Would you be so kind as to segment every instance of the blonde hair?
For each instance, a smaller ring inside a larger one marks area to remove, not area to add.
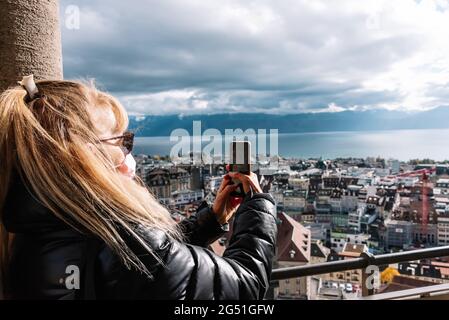
[[[4,214],[4,207],[12,170],[16,169],[25,177],[38,199],[56,216],[78,230],[84,229],[100,238],[121,257],[124,264],[129,268],[134,267],[151,277],[150,273],[121,236],[120,229],[129,234],[136,240],[150,253],[156,255],[135,228],[140,225],[157,228],[165,232],[171,237],[180,239],[181,236],[176,224],[168,212],[150,193],[140,180],[135,181],[124,176],[112,169],[113,165],[112,160],[99,141],[94,125],[89,115],[89,108],[102,107],[111,107],[116,117],[116,132],[123,132],[129,124],[126,112],[120,103],[112,96],[98,90],[92,85],[67,81],[39,81],[36,85],[45,98],[25,103],[26,91],[21,87],[14,87],[2,93],[0,97],[0,215]],[[2,270],[0,277],[4,279],[8,260],[11,236],[0,222],[0,255]]]

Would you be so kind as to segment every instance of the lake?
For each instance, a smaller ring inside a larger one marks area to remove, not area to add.
[[[440,161],[449,159],[449,129],[429,129],[427,130],[405,130],[383,131],[343,132],[327,132],[311,133],[279,134],[279,154],[285,157],[308,158],[316,158],[321,157],[329,159],[341,157],[359,157],[364,158],[374,156],[379,156],[385,158],[392,158],[405,161],[412,159],[421,159],[428,158]],[[169,155],[172,146],[177,142],[170,142],[170,137],[136,137],[134,154]]]

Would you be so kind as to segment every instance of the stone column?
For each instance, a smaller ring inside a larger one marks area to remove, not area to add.
[[[0,0],[0,92],[10,86],[15,84],[25,75],[33,73],[36,79],[62,79],[62,61],[61,38],[59,23],[59,11],[58,0]]]

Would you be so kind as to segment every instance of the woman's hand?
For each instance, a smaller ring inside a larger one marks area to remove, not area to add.
[[[236,172],[238,173],[229,173],[229,176],[233,179],[239,180],[242,183],[243,187],[245,193],[247,193],[251,190],[255,193],[263,193],[262,188],[261,188],[256,174],[252,172],[249,175],[240,173]]]
[[[238,185],[232,183],[232,179],[229,174],[228,174],[223,177],[222,183],[219,189],[212,209],[214,213],[215,213],[220,224],[224,224],[228,222],[232,217],[236,210],[239,205],[233,205],[231,198],[231,193],[237,189]]]
[[[249,175],[238,173],[229,173],[223,177],[223,181],[218,191],[212,210],[217,215],[217,219],[219,223],[224,224],[228,222],[232,217],[239,205],[239,202],[233,201],[231,194],[234,191],[238,188],[238,184],[233,184],[232,180],[234,179],[238,180],[242,183],[245,194],[251,190],[255,193],[262,193],[262,190],[259,184],[256,174],[252,173]]]

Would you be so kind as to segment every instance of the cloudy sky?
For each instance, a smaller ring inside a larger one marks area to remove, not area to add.
[[[118,97],[132,114],[186,114],[236,112],[292,113],[376,109],[424,110],[449,104],[449,0],[278,0],[274,1],[224,0],[62,0],[60,4],[65,78],[95,78],[104,88]],[[79,29],[76,21],[76,9],[79,9]]]

